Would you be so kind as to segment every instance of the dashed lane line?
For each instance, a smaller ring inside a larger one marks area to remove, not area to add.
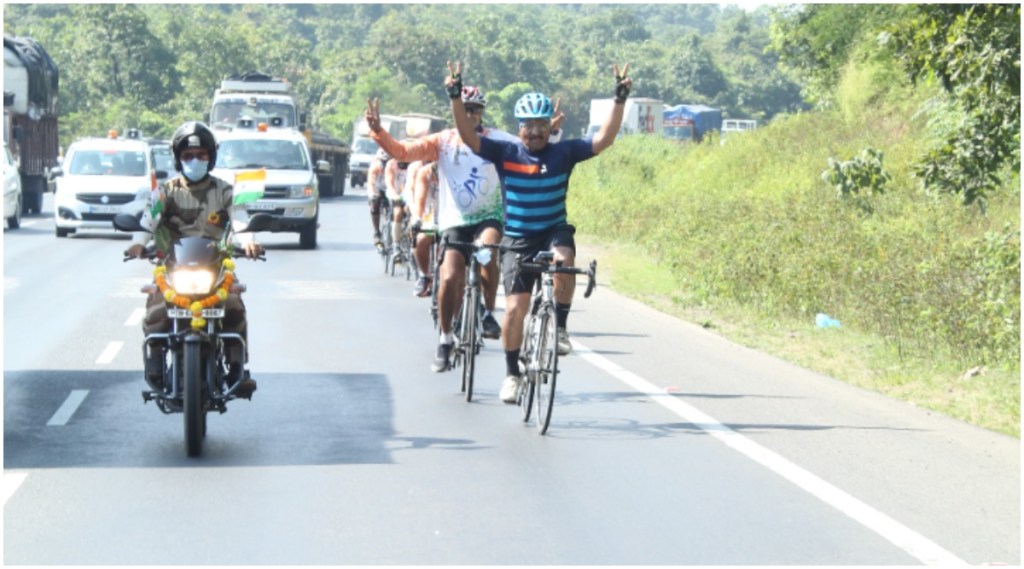
[[[8,472],[4,471],[0,480],[0,487],[2,487],[3,497],[3,503],[5,506],[8,501],[15,493],[27,477],[27,473],[21,472]]]
[[[587,361],[686,420],[709,435],[793,483],[800,488],[828,504],[879,535],[922,562],[932,566],[967,565],[965,561],[930,540],[783,457],[731,429],[717,420],[662,389],[594,352],[575,340],[571,340],[574,351]]]
[[[129,318],[124,322],[124,326],[128,327],[131,326],[136,326],[140,324],[145,316],[146,310],[144,307],[136,307],[133,311]]]
[[[68,397],[47,423],[47,426],[62,426],[66,425],[75,412],[85,399],[89,392],[88,390],[72,390]]]
[[[107,364],[111,363],[125,343],[121,341],[113,341],[108,344],[104,350],[96,360],[95,364]]]

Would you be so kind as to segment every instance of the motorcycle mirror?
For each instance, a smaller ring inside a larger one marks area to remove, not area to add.
[[[112,222],[115,229],[126,232],[146,231],[141,225],[140,218],[135,215],[124,213],[120,213],[115,215]]]

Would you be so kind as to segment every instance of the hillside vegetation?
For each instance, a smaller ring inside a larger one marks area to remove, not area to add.
[[[924,191],[912,173],[915,162],[937,134],[924,110],[942,96],[935,89],[911,87],[877,63],[866,62],[845,67],[833,109],[785,117],[753,132],[730,136],[723,144],[682,146],[647,136],[623,137],[602,156],[577,166],[570,195],[571,220],[587,235],[599,235],[610,256],[612,285],[748,343],[849,381],[1019,437],[1020,407],[1020,173],[1004,167],[985,212],[952,196]],[[868,156],[862,149],[873,149],[888,180],[875,191],[842,191],[822,178],[830,164]],[[815,329],[816,314],[823,313],[842,322],[838,329]]]

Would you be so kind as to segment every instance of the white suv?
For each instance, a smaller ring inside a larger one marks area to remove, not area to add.
[[[139,214],[143,209],[149,194],[160,180],[167,178],[168,172],[156,170],[152,149],[146,140],[117,138],[112,132],[112,137],[81,139],[70,146],[60,167],[53,170],[56,181],[54,212],[57,237],[65,237],[81,229],[97,229],[113,231],[112,220],[116,213]]]
[[[240,172],[265,169],[266,174],[263,198],[245,205],[248,213],[265,213],[273,218],[269,232],[298,232],[302,249],[314,249],[317,245],[319,202],[318,179],[316,172],[329,172],[329,165],[322,161],[317,162],[315,171],[305,137],[296,131],[285,128],[268,128],[263,125],[252,125],[250,121],[240,121],[240,125],[228,131],[220,130],[214,131],[218,142],[217,161],[211,174],[235,185],[235,176]]]

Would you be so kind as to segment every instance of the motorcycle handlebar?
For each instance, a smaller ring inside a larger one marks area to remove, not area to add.
[[[144,250],[141,256],[136,257],[141,260],[151,260],[159,258],[155,250]],[[250,258],[254,261],[266,261],[266,252],[264,251],[255,257]],[[235,258],[248,258],[244,251],[234,251],[231,255]],[[124,254],[123,259],[124,263],[137,258],[127,254]]]

